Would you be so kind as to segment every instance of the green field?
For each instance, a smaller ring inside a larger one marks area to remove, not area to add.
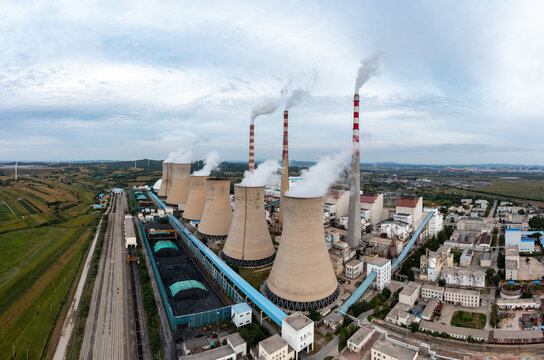
[[[68,185],[62,182],[52,180],[49,173],[43,171],[38,178],[23,178],[17,182],[1,178],[0,201],[0,353],[10,358],[15,351],[15,359],[26,359],[28,348],[28,359],[46,358],[50,355],[51,345],[58,334],[60,321],[65,311],[81,268],[82,260],[89,246],[94,227],[100,217],[101,212],[91,212],[91,207],[98,190],[86,184],[72,182]]]
[[[472,190],[482,191],[505,196],[510,197],[520,198],[520,200],[531,200],[540,202],[544,201],[544,179],[539,177],[529,178],[523,178],[521,177],[516,179],[498,178],[494,178],[489,186],[469,188]]]
[[[486,315],[482,313],[476,313],[461,311],[456,311],[453,315],[450,324],[454,326],[470,328],[481,329],[485,328],[486,322]]]

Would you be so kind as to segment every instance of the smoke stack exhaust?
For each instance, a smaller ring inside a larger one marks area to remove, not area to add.
[[[254,170],[254,126],[253,121],[250,125],[249,147],[249,163],[248,170],[251,172],[255,171]]]
[[[284,112],[283,141],[282,164],[281,186],[280,193],[280,224],[283,224],[284,205],[283,204],[283,196],[286,191],[289,191],[289,169],[288,146],[288,112],[286,109]]]
[[[360,199],[360,163],[359,140],[359,94],[355,92],[354,99],[353,132],[353,146],[351,170],[349,176],[350,188],[349,209],[347,243],[353,248],[359,247],[361,239],[361,222]]]

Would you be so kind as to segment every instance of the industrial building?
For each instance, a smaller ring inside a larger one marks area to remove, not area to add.
[[[421,271],[420,275],[420,279],[424,280],[433,281],[438,281],[443,268],[449,268],[453,267],[453,254],[449,246],[442,245],[435,251],[428,251],[420,257],[420,267]]]
[[[280,336],[280,335],[276,334],[268,338],[259,342],[257,349],[257,354],[253,353],[253,357],[257,359],[268,360],[275,360],[282,359],[289,360],[295,358],[295,354],[294,349],[290,347],[288,343]]]
[[[444,269],[441,275],[441,279],[445,280],[446,284],[451,285],[467,286],[476,287],[485,287],[485,281],[486,275],[484,271],[480,270],[465,269],[453,268],[447,268],[449,269]]]
[[[444,296],[443,301],[446,303],[457,305],[465,307],[480,307],[480,292],[476,290],[461,289],[451,288],[446,288],[444,292]]]
[[[347,340],[347,347],[352,351],[358,354],[363,349],[365,345],[372,335],[373,331],[365,327],[361,327]]]
[[[345,275],[349,278],[353,279],[359,276],[363,271],[364,266],[364,262],[358,259],[354,259],[345,264]]]
[[[417,228],[422,221],[423,209],[423,197],[402,197],[397,200],[395,214],[404,214],[411,215],[411,224],[412,228]]]
[[[300,312],[296,312],[282,319],[282,339],[286,341],[295,351],[295,359],[298,359],[298,354],[305,349],[308,352],[312,351],[314,347],[314,322],[306,316]]]
[[[413,281],[410,281],[401,291],[399,294],[399,303],[401,303],[409,305],[410,307],[414,305],[417,300],[419,299],[421,287],[421,284],[417,283]]]
[[[246,302],[232,305],[231,310],[231,318],[234,324],[238,327],[244,326],[250,324],[252,320],[252,309]]]
[[[519,252],[533,252],[535,248],[535,239],[530,237],[524,236],[534,232],[527,232],[516,229],[505,229],[505,246],[517,246]]]
[[[206,180],[206,200],[201,220],[198,226],[197,236],[210,240],[224,240],[227,238],[232,221],[232,209],[229,196],[230,192],[230,180],[226,179],[219,179],[211,178]]]
[[[385,220],[386,217],[384,213],[383,202],[383,194],[365,194],[360,196],[361,205],[360,205],[362,210],[368,210],[368,215],[365,215],[365,219],[370,225],[374,226]]]
[[[339,296],[339,288],[326,246],[323,223],[323,209],[324,197],[306,198],[300,198],[284,195],[284,208],[285,214],[282,237],[271,272],[264,286],[264,291],[267,297],[278,306],[291,310],[306,311],[310,309],[320,309],[332,303]]]
[[[443,301],[444,289],[444,287],[432,284],[424,284],[421,288],[421,298],[426,301],[434,299],[441,302]]]
[[[374,271],[377,275],[376,274],[376,279],[374,285],[378,291],[382,291],[391,281],[391,260],[379,257],[378,257],[367,262],[367,277],[369,277],[370,273]]]
[[[518,272],[520,265],[520,261],[519,252],[517,246],[505,246],[505,280],[518,280]]]
[[[222,257],[227,261],[244,267],[259,266],[265,265],[271,263],[274,259],[275,255],[275,251],[268,228],[265,216],[264,203],[264,186],[249,187],[235,184],[235,208],[227,238],[222,253]]]

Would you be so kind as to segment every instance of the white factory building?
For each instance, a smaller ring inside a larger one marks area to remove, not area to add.
[[[382,257],[378,257],[370,260],[367,264],[367,278],[373,270],[377,273],[375,281],[375,287],[381,292],[391,281],[391,260]]]
[[[398,199],[397,200],[395,214],[406,214],[412,216],[412,221],[411,225],[414,229],[418,227],[422,221],[423,209],[423,197],[416,198],[418,197],[403,197]]]
[[[424,211],[426,213],[433,212],[434,214],[432,218],[430,219],[428,224],[429,230],[429,235],[430,237],[435,236],[443,229],[443,215],[441,215],[438,209],[434,208],[425,208]]]
[[[395,220],[386,220],[380,224],[380,231],[382,234],[386,234],[387,237],[391,239],[399,239],[403,241],[408,239],[412,230],[411,224],[406,222]],[[397,217],[397,215],[394,216]]]
[[[383,194],[376,194],[372,195],[368,194],[366,195],[361,195],[360,198],[361,202],[360,206],[364,213],[365,218],[370,225],[374,225],[378,224],[385,219],[383,205]]]
[[[282,325],[281,329],[282,335],[282,339],[286,341],[295,351],[295,358],[298,359],[298,353],[305,349],[308,352],[312,351],[314,347],[314,322],[306,316],[300,312],[296,312],[282,319]]]
[[[480,270],[473,271],[468,269],[451,268],[447,268],[442,271],[441,279],[445,280],[448,285],[470,286],[475,287],[485,287],[485,272]]]
[[[505,246],[517,246],[519,252],[533,252],[535,247],[535,239],[526,237],[523,236],[524,232],[518,229],[505,229]]]

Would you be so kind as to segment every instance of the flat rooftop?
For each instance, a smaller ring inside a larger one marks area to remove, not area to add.
[[[268,354],[271,354],[276,352],[286,346],[288,344],[281,337],[280,335],[276,334],[266,339],[261,341],[259,344]]]
[[[421,284],[411,281],[401,290],[400,294],[404,295],[411,296],[420,289],[421,285]]]
[[[385,354],[393,358],[400,360],[413,360],[419,351],[407,347],[396,344],[386,340],[378,339],[371,348],[375,350]]]
[[[305,315],[300,312],[296,312],[292,314],[283,319],[283,321],[284,321],[293,328],[298,331],[312,323],[314,322]]]
[[[387,264],[390,260],[385,258],[379,257],[378,257],[369,261],[368,263],[379,266],[383,266]]]
[[[348,340],[348,341],[357,345],[360,345],[365,339],[372,331],[364,327],[360,327]]]

